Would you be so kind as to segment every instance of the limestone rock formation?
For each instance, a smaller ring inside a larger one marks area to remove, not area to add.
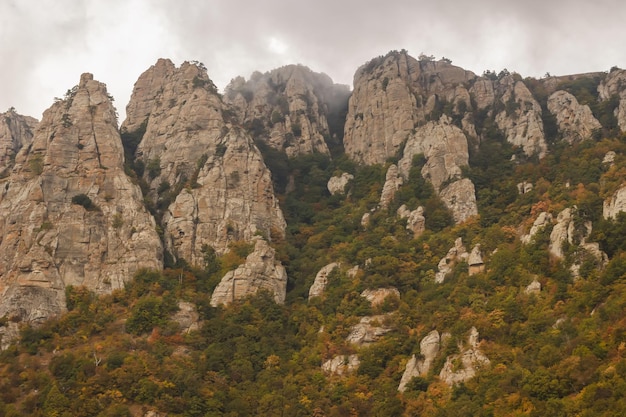
[[[453,271],[452,269],[456,262],[462,261],[466,261],[468,259],[469,255],[464,245],[463,246],[462,238],[457,238],[453,247],[449,249],[448,253],[442,258],[438,264],[438,271],[435,275],[435,283],[443,283],[447,274]]]
[[[314,297],[322,296],[328,283],[328,277],[330,273],[340,266],[340,264],[334,262],[327,265],[320,269],[316,275],[314,282],[309,290],[309,300]]]
[[[556,222],[550,235],[549,251],[554,257],[563,258],[564,254],[562,249],[563,243],[567,241],[571,244],[574,244],[575,225],[573,220],[573,210],[570,208],[566,208],[558,214]]]
[[[446,102],[459,106],[462,100],[468,106],[471,98],[463,84],[476,78],[474,74],[443,61],[418,61],[403,51],[398,53],[394,51],[383,57],[375,58],[358,69],[355,74],[353,94],[350,99],[345,128],[344,143],[346,152],[352,159],[365,164],[384,163],[388,158],[397,156],[402,150],[403,145],[416,127],[430,116],[436,105]]]
[[[384,303],[387,297],[395,297],[399,298],[400,294],[397,288],[392,287],[388,288],[367,289],[362,292],[360,296],[367,299],[371,304],[373,308]]]
[[[518,192],[521,196],[521,194],[526,194],[533,190],[534,187],[532,183],[524,181],[525,182],[518,183],[517,186]]]
[[[422,206],[420,206],[415,210],[412,211],[407,208],[406,205],[402,205],[398,210],[397,213],[400,218],[406,218],[407,220],[406,229],[412,232],[414,237],[415,238],[419,237],[425,230],[425,218],[423,214],[424,210]]]
[[[467,381],[475,376],[478,369],[484,366],[489,365],[490,361],[479,348],[479,334],[476,328],[472,327],[466,346],[462,345],[459,346],[460,354],[449,356],[446,360],[444,366],[439,375],[440,379],[449,385],[453,385]],[[460,361],[460,366],[454,364]]]
[[[322,364],[322,370],[329,374],[341,376],[349,374],[354,372],[359,368],[360,362],[358,355],[354,354],[349,355],[339,355],[327,361]]]
[[[552,215],[548,212],[541,212],[535,220],[528,234],[522,236],[521,239],[522,243],[527,244],[531,243],[532,239],[535,235],[538,232],[544,228],[548,225],[552,223]]]
[[[538,278],[534,278],[532,282],[525,288],[524,292],[527,294],[539,294],[541,291],[541,287],[542,289],[541,283],[536,279]]]
[[[223,142],[226,148],[223,155],[210,155],[197,174],[196,187],[182,189],[163,215],[166,245],[177,255],[196,265],[203,263],[203,245],[210,245],[219,253],[223,253],[231,241],[242,240],[250,241],[258,232],[269,238],[283,236],[286,224],[274,193],[270,174],[260,154],[247,135],[240,129],[233,127],[228,131]]]
[[[474,185],[471,180],[467,178],[463,178],[450,184],[441,191],[439,196],[444,203],[451,211],[455,222],[457,223],[461,223],[478,214],[475,189]]]
[[[626,183],[617,190],[609,200],[604,201],[603,206],[603,217],[606,219],[615,219],[618,213],[626,211]]]
[[[34,132],[38,122],[36,119],[16,113],[13,109],[9,109],[6,113],[0,113],[0,177],[5,177],[9,175],[14,163],[17,153],[23,148],[29,146],[32,142]]]
[[[578,255],[571,266],[570,269],[574,277],[578,277],[580,268],[584,259],[584,255],[590,256],[595,262],[597,266],[602,267],[608,262],[608,258],[606,254],[600,250],[599,244],[595,242],[587,242],[587,238],[592,234],[592,223],[588,221],[577,227],[575,220],[576,212],[576,206],[562,210],[557,217],[557,221],[550,235],[550,241],[548,249],[553,256],[560,258],[564,258],[563,245],[566,242],[576,247]]]
[[[462,174],[461,168],[468,165],[469,155],[467,138],[461,129],[451,123],[450,118],[444,115],[436,122],[430,122],[419,128],[415,129],[415,134],[408,139],[403,152],[403,156],[399,163],[399,169],[404,178],[408,179],[414,156],[421,154],[426,158],[426,163],[421,172],[422,176],[430,181],[446,205],[453,213],[454,218],[457,223],[463,222],[470,217],[477,214],[477,209],[474,185],[468,178],[460,179]]]
[[[616,156],[616,152],[612,151],[608,151],[604,156],[602,162],[602,164],[608,164],[612,166],[614,164]]]
[[[353,175],[345,172],[338,176],[334,176],[330,178],[327,184],[327,188],[331,195],[342,194],[342,196],[345,192],[346,185],[355,177]]]
[[[434,360],[439,353],[441,340],[438,330],[433,330],[420,341],[420,354],[421,358],[419,360],[414,354],[407,364],[399,385],[398,391],[405,392],[407,384],[414,378],[419,376],[423,377],[427,375],[431,367]]]
[[[360,347],[369,345],[376,342],[385,334],[392,330],[392,328],[385,324],[388,315],[379,315],[375,316],[362,317],[359,323],[353,326],[349,334],[345,340],[349,343]]]
[[[506,140],[510,143],[523,149],[524,153],[529,156],[536,155],[540,158],[544,157],[547,151],[547,147],[543,127],[541,106],[535,99],[532,94],[521,80],[516,80],[512,74],[499,81],[499,85],[504,91],[500,98],[501,103],[505,106],[506,109],[497,114],[495,119],[498,126],[505,134]]]
[[[240,123],[248,127],[254,138],[262,140],[275,149],[286,152],[288,156],[315,153],[329,154],[327,141],[333,140],[333,135],[342,135],[343,126],[334,122],[335,113],[346,108],[350,92],[347,86],[334,84],[328,75],[313,72],[303,65],[288,65],[263,74],[255,72],[248,81],[239,76],[226,87],[225,100],[236,109]]]
[[[381,195],[379,204],[382,209],[386,209],[393,200],[396,192],[400,187],[403,183],[403,178],[399,175],[398,171],[398,167],[394,164],[389,166],[386,174],[386,178]]]
[[[571,94],[565,91],[559,90],[552,94],[548,99],[547,106],[549,111],[555,116],[560,135],[569,143],[572,143],[590,139],[595,131],[602,128],[601,124],[593,115],[588,105],[580,105],[575,97]]]
[[[164,238],[168,251],[176,258],[182,258],[193,265],[201,265],[203,258],[202,248],[210,245],[220,254],[226,252],[230,241],[249,240],[258,232],[269,238],[283,235],[286,225],[274,193],[271,176],[258,149],[244,130],[230,124],[229,109],[222,101],[202,65],[185,62],[178,69],[171,61],[160,59],[157,63],[141,75],[136,84],[127,109],[127,118],[121,127],[127,150],[134,155],[136,166],[145,166],[143,177],[148,183],[151,191],[149,196],[162,211],[162,227],[165,232]]]
[[[470,276],[484,271],[485,267],[482,256],[482,253],[480,248],[480,244],[476,244],[473,248],[469,255],[468,260],[468,273]]]
[[[626,70],[620,69],[613,69],[601,83],[598,88],[599,98],[603,101],[612,100],[615,96],[619,103],[614,113],[617,119],[618,125],[622,132],[626,132]]]
[[[40,322],[65,310],[65,287],[82,285],[99,294],[108,293],[123,286],[141,268],[161,269],[162,265],[162,248],[154,220],[145,209],[140,188],[132,183],[124,171],[124,152],[117,128],[116,113],[104,84],[94,80],[92,74],[82,74],[79,85],[68,91],[64,100],[57,101],[44,115],[35,132],[31,145],[20,150],[15,159],[15,167],[11,176],[3,181],[0,196],[0,295],[0,315],[14,316],[27,322]]]
[[[256,236],[254,251],[248,255],[244,264],[239,266],[236,270],[228,272],[222,279],[212,294],[210,304],[215,307],[221,304],[228,304],[234,301],[256,293],[260,290],[267,290],[273,294],[275,302],[280,304],[284,303],[286,294],[287,276],[285,269],[275,258],[275,250],[262,238]]]
[[[437,192],[441,189],[443,183],[460,178],[462,173],[461,167],[468,165],[469,154],[467,138],[461,129],[454,125],[448,116],[443,115],[438,121],[429,122],[415,130],[415,134],[409,137],[404,148],[403,156],[399,163],[400,173],[408,179],[414,156],[422,153],[427,160],[422,170],[422,176],[431,182]]]

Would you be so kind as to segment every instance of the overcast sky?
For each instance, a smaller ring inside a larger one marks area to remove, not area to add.
[[[415,57],[422,53],[451,59],[454,64],[481,74],[485,70],[509,69],[525,76],[559,75],[593,71],[607,71],[613,66],[626,68],[626,4],[621,0],[473,0],[308,0],[0,0],[0,113],[12,106],[20,113],[41,119],[41,113],[68,89],[77,84],[81,73],[92,72],[97,80],[105,82],[122,117],[136,79],[160,57],[170,58],[178,65],[186,60],[198,60],[206,65],[210,77],[221,90],[236,75],[249,76],[255,69],[264,72],[285,64],[302,63],[315,71],[327,73],[337,83],[351,84],[355,69],[370,59],[394,49],[406,49]]]

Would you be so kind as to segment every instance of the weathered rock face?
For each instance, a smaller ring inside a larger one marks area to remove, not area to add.
[[[531,93],[522,81],[516,81],[512,74],[501,79],[498,83],[498,88],[504,91],[500,98],[501,103],[505,106],[506,109],[497,114],[495,119],[498,126],[505,134],[506,140],[513,145],[521,147],[527,156],[538,155],[540,159],[545,156],[547,149],[543,127],[541,106],[534,98]]]
[[[482,256],[482,252],[480,248],[480,244],[476,244],[473,248],[469,255],[468,260],[468,266],[469,268],[468,273],[470,276],[484,271],[485,267]]]
[[[361,347],[370,345],[376,342],[385,334],[393,329],[385,324],[385,322],[388,317],[387,315],[378,315],[376,316],[369,316],[361,318],[360,322],[352,327],[350,333],[346,339],[348,343]]]
[[[603,217],[606,219],[615,219],[618,213],[626,211],[626,185],[622,185],[613,195],[611,198],[603,203]]]
[[[349,374],[357,370],[360,364],[359,356],[355,354],[349,355],[338,355],[322,364],[322,370],[327,373],[340,376]]]
[[[228,123],[228,108],[222,101],[202,66],[185,62],[177,69],[171,61],[162,59],[141,75],[135,86],[127,111],[127,119],[122,126],[127,147],[132,151],[133,141],[140,141],[135,152],[135,165],[145,165],[144,179],[149,183],[151,197],[162,210],[162,227],[165,232],[164,239],[168,250],[177,258],[182,258],[194,265],[200,265],[203,259],[202,248],[206,245],[213,247],[218,253],[224,253],[231,241],[251,239],[258,231],[269,238],[283,235],[286,225],[274,193],[270,174],[259,151],[245,131]]]
[[[457,238],[453,247],[449,249],[448,253],[442,258],[438,264],[438,271],[435,275],[435,283],[443,283],[447,274],[451,272],[453,267],[457,262],[461,261],[465,261],[468,259],[469,255],[464,245],[463,246],[462,238]]]
[[[471,180],[467,178],[463,178],[450,184],[440,192],[440,198],[451,211],[454,219],[456,223],[461,223],[465,221],[469,218],[478,214],[475,190],[474,185]]]
[[[79,85],[44,113],[43,118],[36,130],[31,146],[22,149],[16,157],[14,171],[1,187],[0,202],[0,259],[1,293],[0,315],[16,316],[25,321],[40,322],[65,310],[65,286],[83,286],[100,294],[119,288],[140,268],[162,268],[162,248],[153,219],[144,208],[142,192],[124,173],[124,153],[117,127],[116,114],[104,84],[93,80],[92,74],[83,74]]]
[[[571,245],[576,246],[577,256],[570,268],[574,277],[578,277],[580,268],[584,260],[584,255],[587,255],[594,259],[597,266],[601,267],[608,262],[608,258],[606,254],[600,250],[598,243],[588,242],[585,240],[591,235],[592,229],[592,224],[589,220],[577,228],[575,220],[576,212],[576,206],[565,209],[558,214],[557,221],[550,235],[549,252],[554,256],[560,258],[564,258],[563,245],[566,241]]]
[[[234,79],[226,89],[225,100],[237,110],[239,121],[250,129],[252,135],[278,150],[283,150],[290,156],[315,152],[329,154],[327,141],[333,140],[332,136],[337,134],[337,126],[333,125],[335,114],[346,107],[350,92],[347,86],[334,84],[327,75],[314,72],[302,65],[289,65],[264,74],[254,73],[250,80],[246,81],[241,77]]]
[[[395,194],[403,183],[403,178],[399,175],[398,171],[398,167],[394,164],[389,166],[386,175],[386,179],[381,194],[380,203],[380,207],[385,210],[393,200],[395,195]]]
[[[432,183],[436,191],[439,191],[444,182],[460,178],[462,173],[461,167],[468,165],[469,154],[467,138],[461,129],[451,123],[451,119],[444,115],[438,121],[430,122],[416,129],[415,134],[408,139],[404,148],[403,156],[399,163],[400,171],[404,177],[408,179],[414,156],[422,153],[427,160],[422,170],[422,176]]]
[[[573,216],[573,212],[571,208],[566,208],[558,214],[556,223],[550,235],[549,252],[554,256],[563,259],[564,255],[562,247],[564,242],[574,243],[575,227]]]
[[[327,184],[327,187],[331,195],[342,194],[346,193],[345,192],[346,185],[355,177],[351,174],[343,172],[340,176],[334,176],[330,178]]]
[[[436,122],[430,122],[423,126],[415,129],[415,134],[408,139],[403,152],[403,156],[399,163],[399,169],[404,178],[408,178],[414,156],[422,153],[427,160],[421,172],[422,176],[430,181],[446,205],[453,212],[453,216],[457,224],[478,213],[474,186],[470,179],[460,179],[462,174],[461,167],[468,165],[469,156],[467,138],[461,129],[451,123],[450,118],[444,115]]]
[[[617,119],[620,128],[622,132],[626,132],[626,70],[616,69],[611,71],[605,79],[601,83],[598,88],[599,96],[600,100],[605,101],[615,98],[620,102],[614,113]]]
[[[388,288],[367,289],[362,292],[361,296],[367,299],[371,304],[373,308],[384,303],[387,297],[395,297],[399,298],[400,294],[397,288],[392,287]]]
[[[521,196],[521,194],[526,194],[532,191],[534,187],[533,184],[525,181],[524,182],[518,183],[517,186],[518,192]]]
[[[571,94],[565,91],[560,90],[549,96],[547,104],[548,109],[556,118],[559,132],[563,139],[569,143],[578,142],[592,138],[593,133],[602,127],[599,121],[593,115],[588,105],[580,105],[575,97]]]
[[[528,234],[522,236],[521,239],[522,243],[529,244],[532,240],[532,239],[537,233],[548,225],[552,223],[552,215],[547,212],[541,212],[535,220]]]
[[[210,303],[213,307],[223,304],[228,304],[234,301],[256,293],[260,290],[267,290],[272,293],[276,302],[280,304],[284,303],[286,294],[287,276],[285,269],[275,258],[275,251],[265,240],[256,237],[254,251],[248,255],[244,264],[239,266],[236,270],[228,272],[222,279],[213,292]]]
[[[4,177],[9,175],[14,163],[17,153],[24,147],[29,146],[32,142],[34,132],[38,122],[37,120],[31,117],[20,115],[11,109],[4,113],[0,113],[0,177]]]
[[[274,193],[271,180],[271,175],[260,154],[247,135],[240,129],[232,127],[223,139],[225,150],[222,156],[210,155],[197,174],[197,187],[183,188],[164,214],[163,219],[166,245],[178,256],[194,264],[201,265],[203,261],[203,245],[210,245],[219,253],[223,253],[231,241],[238,240],[249,241],[259,232],[268,237],[283,236],[286,224]]]
[[[427,375],[431,367],[434,360],[439,352],[441,339],[438,330],[433,330],[420,341],[420,351],[421,359],[417,359],[414,354],[406,366],[397,391],[405,392],[407,384],[414,378],[420,376],[422,377]]]
[[[472,327],[466,346],[459,346],[461,353],[458,355],[453,355],[447,358],[443,368],[439,374],[440,379],[449,385],[453,385],[467,381],[475,376],[478,368],[489,365],[490,361],[479,348],[479,343],[478,339],[479,335],[475,327]],[[460,367],[455,366],[455,362],[460,362]]]
[[[425,231],[425,218],[423,214],[424,210],[422,206],[420,206],[415,210],[412,211],[407,208],[406,205],[402,205],[398,210],[397,213],[400,218],[406,218],[407,220],[406,229],[413,232],[414,239],[418,237]]]
[[[462,100],[466,106],[470,104],[469,93],[462,84],[476,78],[474,74],[443,61],[417,61],[404,52],[391,52],[387,56],[376,58],[359,68],[354,77],[354,88],[349,105],[345,128],[344,143],[346,153],[356,161],[367,164],[384,163],[388,158],[397,156],[402,150],[403,145],[416,127],[430,116],[437,104],[444,101],[458,105]]]
[[[309,293],[309,300],[314,297],[319,297],[323,294],[328,283],[328,277],[331,272],[336,268],[340,266],[340,264],[334,262],[323,267],[316,275],[314,282],[310,288]]]

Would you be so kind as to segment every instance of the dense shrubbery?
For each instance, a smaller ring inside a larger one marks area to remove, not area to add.
[[[310,155],[288,160],[284,154],[259,145],[270,166],[288,224],[287,238],[272,242],[289,275],[287,303],[281,307],[265,292],[225,307],[210,307],[210,293],[225,273],[241,264],[252,248],[244,242],[233,242],[230,253],[220,256],[205,246],[203,268],[192,268],[181,261],[174,270],[138,272],[126,288],[100,298],[81,287],[68,287],[66,294],[68,313],[39,327],[22,326],[20,342],[0,354],[0,414],[10,416],[130,416],[131,410],[154,409],[172,416],[298,416],[529,415],[572,416],[611,415],[626,409],[626,322],[622,316],[626,303],[626,215],[613,220],[601,220],[601,204],[626,178],[623,156],[626,148],[621,138],[570,145],[551,143],[549,155],[541,161],[530,160],[506,143],[487,112],[473,116],[484,141],[470,155],[471,167],[463,173],[476,183],[480,216],[456,227],[433,189],[420,175],[424,157],[416,156],[409,181],[401,187],[388,210],[378,208],[386,166],[359,167],[343,156]],[[572,245],[565,245],[566,257],[560,261],[548,254],[551,226],[538,233],[528,246],[518,240],[542,210],[555,214],[576,204],[577,223],[592,220],[594,231],[588,241],[598,242],[611,259],[604,269]],[[358,351],[362,364],[356,373],[341,377],[325,375],[319,368],[328,358],[358,352],[344,340],[362,316],[387,313],[393,330],[376,343]],[[437,377],[448,354],[454,354],[472,326],[479,330],[482,350],[492,362],[468,382],[450,388]],[[396,390],[407,360],[419,351],[420,340],[433,329],[450,332],[452,338],[427,375],[414,379],[403,394]],[[460,236],[468,249],[480,242],[487,269],[470,277],[466,262],[457,263],[441,285],[433,282],[438,263]],[[203,322],[200,330],[182,334],[172,317],[182,299],[194,303]],[[395,213],[401,204],[425,207],[426,231],[415,239]],[[321,266],[338,261],[342,265],[332,273],[324,296],[307,301],[308,290]],[[360,294],[365,288],[396,286],[402,295],[374,308]],[[354,174],[345,196],[331,196],[325,187],[329,178],[344,171]],[[592,85],[570,85],[581,102],[587,100],[598,109]],[[609,149],[618,153],[614,166],[602,165],[602,158]],[[542,292],[528,295],[524,288],[534,280],[541,282]],[[576,259],[584,259],[577,279],[573,279],[569,266]],[[531,181],[535,188],[527,194],[518,194],[517,183]],[[361,226],[361,216],[373,209],[368,227]],[[346,270],[359,264],[359,272],[351,279]],[[287,194],[283,193],[292,175],[295,187]],[[133,137],[125,137],[131,153]]]

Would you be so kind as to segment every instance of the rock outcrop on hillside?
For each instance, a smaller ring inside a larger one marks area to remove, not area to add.
[[[470,117],[465,117],[471,108],[471,96],[465,85],[476,80],[475,74],[444,62],[418,61],[403,52],[393,52],[384,57],[377,58],[360,68],[355,75],[354,86],[345,127],[344,146],[348,156],[360,163],[371,164],[383,163],[390,158],[401,157],[398,167],[403,178],[407,181],[415,155],[424,155],[426,162],[421,172],[422,176],[430,181],[438,193],[443,193],[445,186],[461,179],[463,166],[468,166],[468,134],[472,137],[477,135]],[[475,196],[469,196],[474,187],[466,182],[446,190],[444,200],[454,213],[455,220],[461,222],[477,212],[475,206]]]
[[[624,184],[616,191],[610,199],[604,201],[603,206],[603,217],[606,219],[615,219],[620,212],[626,212],[626,184]]]
[[[569,143],[579,142],[585,140],[591,139],[595,131],[602,128],[601,124],[593,115],[588,105],[581,105],[573,95],[565,91],[559,90],[552,94],[548,99],[547,106],[549,111],[555,116],[559,132],[563,139]]]
[[[439,375],[440,379],[449,385],[453,385],[468,381],[476,375],[477,370],[490,364],[490,359],[479,349],[479,334],[476,328],[472,327],[467,340],[467,344],[459,344],[460,354],[454,355],[447,357],[444,366]]]
[[[351,354],[349,355],[338,355],[330,359],[323,363],[321,367],[323,371],[328,374],[340,376],[346,375],[355,372],[358,368],[360,364],[360,360],[357,354]]]
[[[149,184],[150,196],[162,211],[162,227],[165,232],[164,240],[168,249],[175,258],[182,258],[194,265],[202,265],[204,245],[212,246],[219,254],[226,252],[230,242],[238,240],[250,241],[254,235],[260,233],[268,238],[284,235],[286,224],[274,193],[270,172],[249,135],[241,128],[230,123],[228,106],[223,103],[202,65],[185,62],[177,69],[171,61],[162,59],[141,75],[135,86],[127,111],[127,118],[122,127],[127,148],[132,152],[135,144],[135,166],[145,166],[143,177]]]
[[[311,286],[309,290],[309,300],[314,297],[322,296],[328,283],[328,277],[334,270],[341,265],[338,263],[334,262],[327,265],[320,269],[316,275],[314,282]]]
[[[233,105],[240,123],[247,127],[254,139],[262,140],[275,149],[286,152],[288,156],[315,153],[329,154],[328,142],[337,143],[341,139],[335,136],[343,134],[343,127],[337,114],[344,111],[350,92],[347,86],[334,84],[328,75],[313,72],[309,68],[299,65],[288,65],[263,74],[255,72],[248,81],[239,76],[226,87],[225,101]]]
[[[46,111],[34,134],[32,144],[21,149],[16,157],[13,173],[5,180],[0,192],[0,259],[1,293],[0,315],[14,316],[24,321],[37,323],[65,310],[65,286],[82,286],[99,294],[108,293],[123,286],[139,268],[162,268],[162,248],[154,220],[144,207],[141,189],[130,181],[124,171],[124,152],[117,128],[116,113],[104,84],[94,80],[92,74],[82,74],[79,85]]]
[[[435,283],[443,283],[447,274],[448,274],[452,271],[455,264],[461,261],[467,261],[470,254],[467,251],[463,243],[462,238],[457,238],[455,241],[454,246],[450,248],[446,255],[442,258],[438,264],[438,271],[435,275]]]
[[[439,352],[442,339],[449,338],[449,334],[445,334],[442,338],[437,330],[433,330],[420,341],[420,359],[417,358],[415,353],[407,363],[397,391],[405,392],[408,384],[414,377],[426,377],[433,363]]]
[[[5,177],[9,175],[14,164],[16,156],[21,149],[30,145],[32,141],[35,129],[38,123],[36,119],[16,113],[13,109],[9,109],[6,113],[0,113],[0,177]]]
[[[383,57],[376,58],[359,68],[355,73],[353,94],[350,99],[344,134],[344,145],[347,154],[356,161],[367,164],[383,163],[389,158],[395,157],[402,153],[404,145],[417,126],[431,117],[436,106],[446,102],[459,106],[462,101],[468,107],[470,99],[469,93],[463,85],[476,78],[474,74],[443,61],[418,61],[403,51],[399,52],[394,51]]]
[[[273,294],[275,302],[281,304],[285,302],[287,279],[286,269],[275,258],[275,250],[263,239],[256,236],[254,251],[248,255],[244,264],[239,266],[236,270],[228,272],[222,279],[212,294],[210,304],[215,307],[222,304],[228,304],[234,301],[256,293],[261,290],[266,290]]]
[[[611,100],[615,97],[619,103],[617,108],[614,110],[614,114],[617,119],[618,125],[622,132],[626,132],[626,70],[616,68],[611,70],[607,77],[602,81],[598,88],[599,98],[603,101]]]
[[[537,155],[541,159],[547,154],[547,145],[544,132],[541,107],[525,84],[514,75],[507,75],[496,82],[496,89],[502,91],[499,99],[500,105],[505,108],[495,115],[495,120],[499,129],[504,132],[507,142],[522,149],[527,156]]]
[[[350,181],[354,179],[354,175],[345,172],[338,176],[334,176],[330,178],[327,184],[327,188],[331,195],[341,194],[341,195],[345,194],[345,190],[347,185]]]
[[[394,199],[396,193],[400,187],[404,183],[403,178],[399,175],[398,168],[395,164],[391,164],[388,168],[384,185],[381,194],[380,201],[379,205],[381,209],[387,209],[391,203]]]

